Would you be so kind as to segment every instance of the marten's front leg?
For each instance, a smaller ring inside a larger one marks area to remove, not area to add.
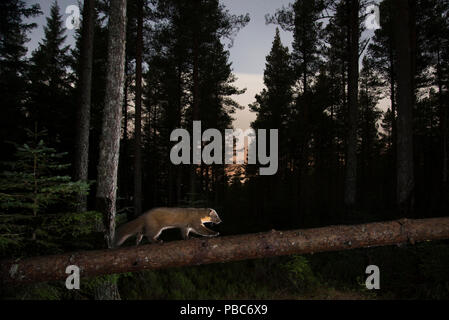
[[[192,231],[200,235],[210,237],[218,236],[219,234],[219,233],[209,229],[202,224],[198,224],[192,228]]]

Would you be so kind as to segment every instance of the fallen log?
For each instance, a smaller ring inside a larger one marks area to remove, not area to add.
[[[67,266],[74,265],[79,266],[81,278],[109,274],[113,274],[145,270],[216,263],[276,256],[352,249],[365,247],[382,246],[430,240],[449,239],[449,217],[413,220],[408,219],[355,225],[344,225],[286,231],[272,231],[263,233],[228,236],[213,238],[200,238],[189,240],[168,242],[163,244],[153,244],[102,250],[74,252],[55,255],[18,259],[2,260],[0,266],[0,282],[5,285],[61,280],[65,279],[69,276],[65,272]]]

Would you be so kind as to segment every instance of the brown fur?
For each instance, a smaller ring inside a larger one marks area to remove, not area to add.
[[[136,245],[138,245],[145,234],[149,242],[156,242],[159,235],[166,228],[177,228],[181,229],[183,239],[188,239],[189,232],[193,232],[200,235],[211,237],[220,234],[207,228],[203,224],[203,222],[211,222],[217,224],[222,222],[214,210],[209,208],[172,208],[165,207],[153,209],[145,213],[134,220],[127,223],[120,227],[116,232],[114,246],[120,246],[128,238],[137,234]]]

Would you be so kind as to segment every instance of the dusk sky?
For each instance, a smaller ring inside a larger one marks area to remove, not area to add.
[[[263,86],[263,72],[265,65],[265,57],[269,53],[274,36],[276,25],[265,25],[265,15],[268,13],[274,13],[276,9],[293,1],[293,0],[223,0],[221,1],[232,14],[242,14],[249,13],[251,20],[248,25],[239,32],[234,40],[234,44],[230,51],[230,59],[232,63],[233,70],[238,79],[236,83],[239,88],[248,88],[245,94],[237,96],[236,99],[241,105],[245,106],[245,110],[238,111],[235,115],[234,127],[244,129],[249,128],[251,121],[255,119],[255,114],[249,112],[247,105],[253,102],[255,94],[259,93]],[[43,29],[53,1],[47,1],[25,0],[29,4],[39,3],[44,14],[36,18],[30,20],[37,23],[38,27],[30,34],[29,53],[36,48],[43,35]],[[78,0],[57,0],[64,20],[69,16],[65,11],[68,6],[78,4]],[[281,31],[281,38],[284,44],[290,45],[292,41],[292,34]],[[67,43],[73,45],[73,30],[67,30]]]
[[[276,26],[272,24],[265,25],[265,15],[268,13],[272,14],[279,8],[293,2],[293,0],[220,0],[231,13],[237,15],[249,13],[251,19],[248,25],[239,32],[235,38],[233,46],[230,49],[230,58],[233,70],[238,79],[236,85],[240,88],[247,88],[247,93],[234,97],[241,105],[245,106],[245,110],[239,110],[234,116],[235,120],[233,124],[235,128],[247,129],[255,118],[255,114],[249,111],[248,104],[255,101],[254,96],[262,90],[263,86],[263,73],[265,66],[265,58],[269,53],[275,33]],[[37,23],[38,27],[30,34],[29,53],[36,48],[43,35],[43,24],[44,26],[53,0],[49,1],[26,0],[27,4],[39,3],[44,14],[36,18],[30,20]],[[64,20],[70,16],[64,12],[69,5],[78,5],[78,0],[57,0]],[[281,31],[281,39],[284,45],[288,45],[291,51],[291,44],[293,39],[292,33]],[[67,43],[73,45],[74,30],[67,30]],[[385,110],[387,107],[387,100],[380,101],[380,107]]]
[[[245,106],[245,110],[238,111],[235,116],[234,127],[244,129],[249,128],[250,124],[255,118],[255,114],[250,112],[247,107],[248,104],[254,102],[254,96],[262,90],[263,86],[263,73],[265,66],[265,57],[269,53],[275,33],[276,26],[272,24],[265,25],[265,15],[268,13],[274,13],[277,8],[287,5],[294,0],[223,0],[222,3],[225,4],[231,13],[236,14],[249,13],[251,20],[247,26],[239,32],[234,42],[234,46],[230,50],[230,56],[235,74],[238,78],[237,85],[241,88],[247,88],[246,93],[236,98],[239,103]],[[293,38],[291,33],[281,31],[281,39],[284,45],[289,45],[290,49]]]

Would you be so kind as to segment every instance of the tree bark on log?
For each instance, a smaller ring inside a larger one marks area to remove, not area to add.
[[[392,221],[354,225],[346,225],[287,231],[273,231],[262,233],[220,237],[216,238],[175,241],[162,244],[154,244],[113,249],[67,253],[58,255],[35,257],[22,260],[6,260],[0,262],[0,284],[9,285],[48,281],[63,280],[69,276],[65,272],[67,266],[74,265],[79,266],[81,278],[110,274],[162,268],[207,264],[286,255],[345,250],[366,247],[381,246],[430,240],[449,239],[449,217],[438,218],[414,220],[404,219]]]

